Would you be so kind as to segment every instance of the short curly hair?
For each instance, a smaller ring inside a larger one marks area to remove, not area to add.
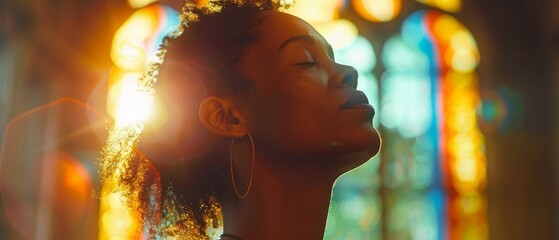
[[[197,81],[203,84],[211,95],[220,96],[229,96],[245,93],[253,89],[252,81],[243,76],[238,67],[242,64],[245,50],[260,39],[255,27],[263,20],[258,16],[262,11],[277,10],[282,6],[279,0],[258,0],[254,1],[224,0],[222,1],[211,1],[206,7],[199,7],[191,3],[186,3],[182,10],[179,33],[165,37],[160,54],[162,60],[147,76],[158,76],[158,82],[169,81]],[[200,159],[183,161],[184,166],[179,170],[175,167],[157,166],[160,176],[163,203],[161,207],[162,215],[158,231],[160,237],[186,236],[190,239],[209,239],[207,230],[211,228],[215,229],[222,225],[221,204],[226,201],[225,197],[228,175],[228,162],[210,153]],[[184,76],[194,74],[199,77],[188,77]]]

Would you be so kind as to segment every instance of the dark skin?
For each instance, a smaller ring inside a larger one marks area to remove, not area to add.
[[[322,239],[326,221],[333,183],[342,174],[364,163],[378,152],[380,147],[380,137],[372,127],[373,109],[367,103],[350,101],[360,94],[356,89],[358,76],[353,68],[335,63],[331,48],[322,36],[306,22],[293,16],[275,11],[269,11],[259,14],[263,22],[256,27],[262,39],[247,48],[244,61],[240,66],[241,73],[254,82],[256,88],[252,92],[231,97],[207,96],[200,105],[199,117],[203,126],[219,139],[218,144],[228,150],[232,139],[236,139],[233,154],[236,185],[241,195],[246,192],[251,174],[252,160],[252,150],[248,135],[253,137],[255,157],[252,184],[248,197],[223,205],[224,233],[233,234],[245,240],[260,239]],[[238,198],[232,190],[232,198]]]

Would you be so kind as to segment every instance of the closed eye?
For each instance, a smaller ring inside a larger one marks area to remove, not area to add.
[[[317,63],[314,61],[309,61],[307,62],[303,62],[297,63],[294,65],[301,66],[315,66]]]

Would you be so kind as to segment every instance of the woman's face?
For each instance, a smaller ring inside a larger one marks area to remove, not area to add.
[[[316,30],[303,20],[281,12],[272,11],[261,13],[262,21],[256,28],[261,40],[248,48],[243,62],[240,66],[242,74],[254,82],[255,90],[249,94],[234,98],[245,120],[246,127],[252,136],[258,153],[300,163],[331,162],[347,161],[348,167],[352,167],[365,161],[377,153],[380,147],[380,137],[371,125],[374,112],[363,93],[357,90],[357,74],[354,68],[335,63],[332,48]],[[357,161],[350,161],[348,157]]]

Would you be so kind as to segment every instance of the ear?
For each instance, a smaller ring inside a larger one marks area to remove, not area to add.
[[[242,123],[244,122],[242,117],[233,106],[230,102],[224,99],[213,96],[207,97],[201,102],[199,110],[199,118],[201,122],[209,131],[218,136],[225,137],[241,137],[246,135],[246,129]]]

